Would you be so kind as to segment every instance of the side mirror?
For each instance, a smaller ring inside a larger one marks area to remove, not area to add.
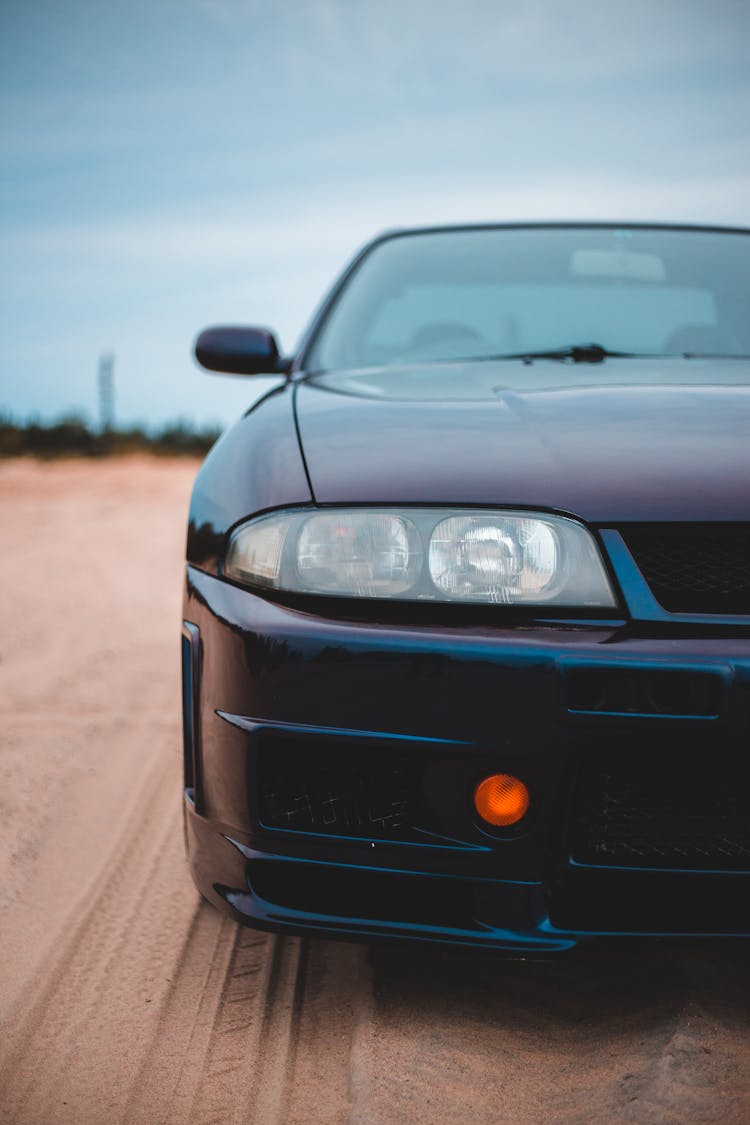
[[[207,329],[200,333],[195,343],[195,356],[199,364],[208,370],[232,374],[248,375],[285,373],[288,369],[287,364],[280,356],[276,340],[272,333],[262,328],[221,326]]]

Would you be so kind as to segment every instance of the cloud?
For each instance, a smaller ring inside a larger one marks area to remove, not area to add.
[[[8,395],[20,408],[53,410],[88,392],[99,349],[117,349],[121,409],[162,410],[195,394],[196,411],[221,398],[220,383],[185,383],[189,341],[196,330],[212,319],[267,322],[289,347],[326,286],[361,243],[382,228],[439,222],[555,218],[607,218],[749,223],[750,7],[745,0],[616,0],[379,0],[295,0],[274,6],[257,0],[71,0],[30,4],[6,0],[0,42],[0,110],[6,175],[0,190],[0,250],[4,257],[2,324]]]

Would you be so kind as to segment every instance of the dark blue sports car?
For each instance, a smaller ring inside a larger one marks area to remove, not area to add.
[[[358,255],[316,315],[294,358],[281,357],[272,333],[254,328],[211,328],[196,341],[197,360],[214,371],[284,376],[217,442],[197,476],[190,515],[183,634],[185,820],[191,870],[203,896],[251,926],[296,933],[450,943],[533,954],[562,950],[599,935],[750,935],[750,230],[630,224],[569,223],[410,230],[386,234]]]

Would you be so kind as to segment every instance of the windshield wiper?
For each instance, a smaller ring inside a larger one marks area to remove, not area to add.
[[[749,357],[741,354],[688,352],[672,353],[655,353],[612,351],[594,342],[589,344],[573,345],[556,349],[522,352],[496,357],[504,359],[519,359],[529,364],[538,359],[548,359],[581,363],[601,363],[607,358],[650,358],[663,359],[672,358],[695,359],[707,358],[740,359]]]
[[[690,359],[748,359],[750,356],[746,353],[733,353],[705,352],[690,351],[679,353],[679,358]]]
[[[587,343],[546,350],[521,352],[502,356],[497,358],[510,359],[520,359],[528,363],[538,359],[549,359],[579,363],[601,363],[607,358],[643,358],[643,353],[612,351],[596,343]]]

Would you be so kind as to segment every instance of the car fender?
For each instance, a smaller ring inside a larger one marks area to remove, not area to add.
[[[294,416],[293,387],[286,383],[268,393],[222,435],[209,453],[196,478],[191,499],[187,543],[187,561],[195,567],[216,575],[227,533],[238,522],[255,514],[278,507],[311,503],[312,497],[300,448]]]

